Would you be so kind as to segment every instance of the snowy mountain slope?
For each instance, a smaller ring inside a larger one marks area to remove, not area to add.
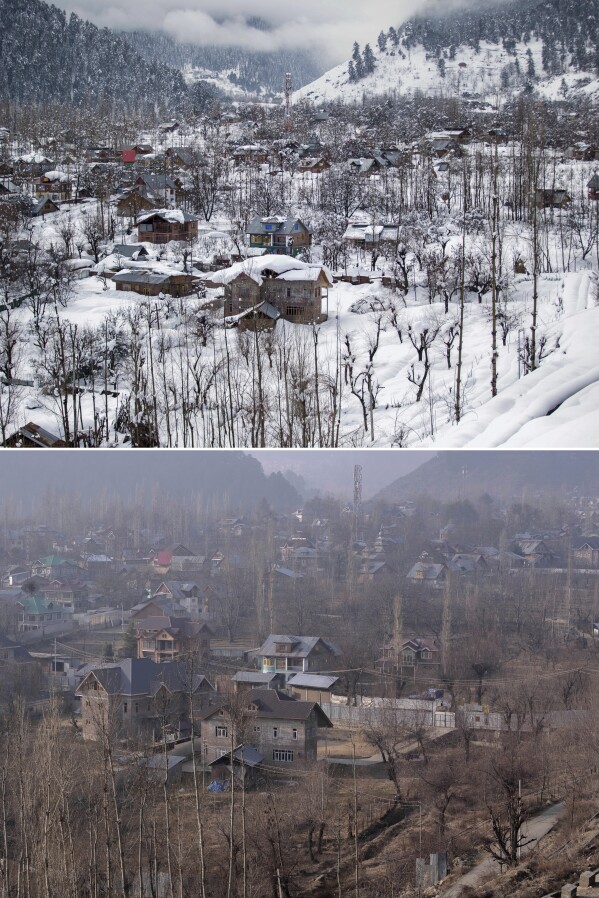
[[[374,72],[363,79],[352,83],[348,76],[348,63],[343,63],[294,93],[294,101],[308,100],[316,104],[336,100],[349,103],[362,101],[363,97],[387,95],[413,95],[420,91],[430,96],[461,96],[497,105],[497,94],[505,90],[502,73],[505,69],[513,90],[523,89],[526,82],[524,76],[518,78],[515,69],[517,61],[521,71],[526,71],[529,49],[537,71],[541,69],[543,43],[539,40],[515,45],[515,55],[509,55],[499,45],[481,41],[479,53],[464,45],[457,47],[455,59],[445,61],[445,77],[440,76],[438,63],[421,45],[406,51],[404,58],[391,50],[383,52],[375,51],[377,66]],[[535,85],[536,90],[545,98],[554,100],[579,96],[599,98],[599,79],[591,71],[570,71],[562,75],[542,78]]]
[[[391,29],[388,35],[382,32],[378,45],[372,48],[372,64],[356,74],[362,63],[355,51],[351,60],[336,67],[295,93],[295,100],[360,102],[364,97],[386,95],[412,95],[419,91],[432,96],[460,96],[497,105],[498,96],[534,89],[548,99],[572,98],[579,95],[599,98],[599,71],[597,55],[597,24],[599,16],[596,0],[538,3],[526,0],[519,4],[501,4],[492,12],[478,18],[475,12],[457,12],[453,9],[443,15],[430,3],[431,16],[415,17],[397,30]]]

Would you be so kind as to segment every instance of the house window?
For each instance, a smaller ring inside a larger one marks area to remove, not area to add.
[[[302,312],[302,308],[299,306],[288,305],[286,309],[286,313],[287,317],[296,317],[301,316]]]
[[[221,725],[217,725],[216,728],[216,737],[219,738],[226,738],[228,735],[228,730],[227,726]]]
[[[261,731],[261,727],[260,725],[256,725],[252,728],[254,732],[258,733]]]
[[[135,704],[135,713],[138,713],[139,709],[139,704],[137,701]]]
[[[273,752],[273,761],[276,761],[289,763],[293,762],[294,758],[294,751],[289,750],[275,749]]]
[[[126,714],[128,711],[128,703],[126,702],[124,702],[123,708],[123,712]]]
[[[297,740],[298,736],[298,733],[297,728],[293,728],[292,733],[292,738],[293,740]]]
[[[273,727],[273,737],[274,739],[278,738],[278,727]]]

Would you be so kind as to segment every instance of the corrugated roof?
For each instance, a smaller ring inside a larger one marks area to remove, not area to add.
[[[265,673],[257,671],[237,671],[231,678],[231,682],[237,682],[263,684],[268,684],[274,679],[278,677],[280,678],[280,674],[274,673]]]
[[[299,673],[292,676],[288,681],[288,685],[297,687],[328,690],[340,679],[336,676],[319,675],[313,674]]]
[[[171,279],[170,275],[156,273],[144,271],[130,271],[128,270],[114,275],[112,279],[116,283],[145,284],[165,285],[169,283]]]

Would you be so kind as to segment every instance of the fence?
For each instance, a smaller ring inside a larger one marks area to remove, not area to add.
[[[567,728],[583,724],[588,714],[583,711],[550,711],[534,714],[524,719],[514,714],[510,715],[477,706],[462,706],[457,713],[440,708],[436,701],[400,700],[381,700],[375,705],[357,707],[323,702],[319,705],[332,722],[343,723],[349,726],[365,727],[393,722],[400,726],[436,728],[451,730],[461,726],[468,729],[497,732],[512,730],[517,730],[529,732],[536,728],[547,727],[554,729]]]

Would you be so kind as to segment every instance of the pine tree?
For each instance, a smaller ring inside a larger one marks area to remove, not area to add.
[[[376,66],[376,62],[375,57],[370,44],[366,44],[363,53],[363,58],[364,70],[366,74],[370,74],[374,72]]]
[[[397,47],[399,43],[399,34],[394,27],[390,27],[388,34],[388,36],[391,41],[393,45]]]
[[[357,67],[358,62],[361,58],[360,49],[360,44],[356,41],[353,46],[352,55],[352,60]]]
[[[536,73],[534,61],[530,47],[529,47],[526,54],[527,56],[527,77],[531,79],[536,79]]]
[[[357,81],[356,69],[353,60],[349,60],[348,71],[349,81],[353,83]]]
[[[385,52],[387,44],[387,36],[382,30],[377,39],[378,46],[381,52]]]

